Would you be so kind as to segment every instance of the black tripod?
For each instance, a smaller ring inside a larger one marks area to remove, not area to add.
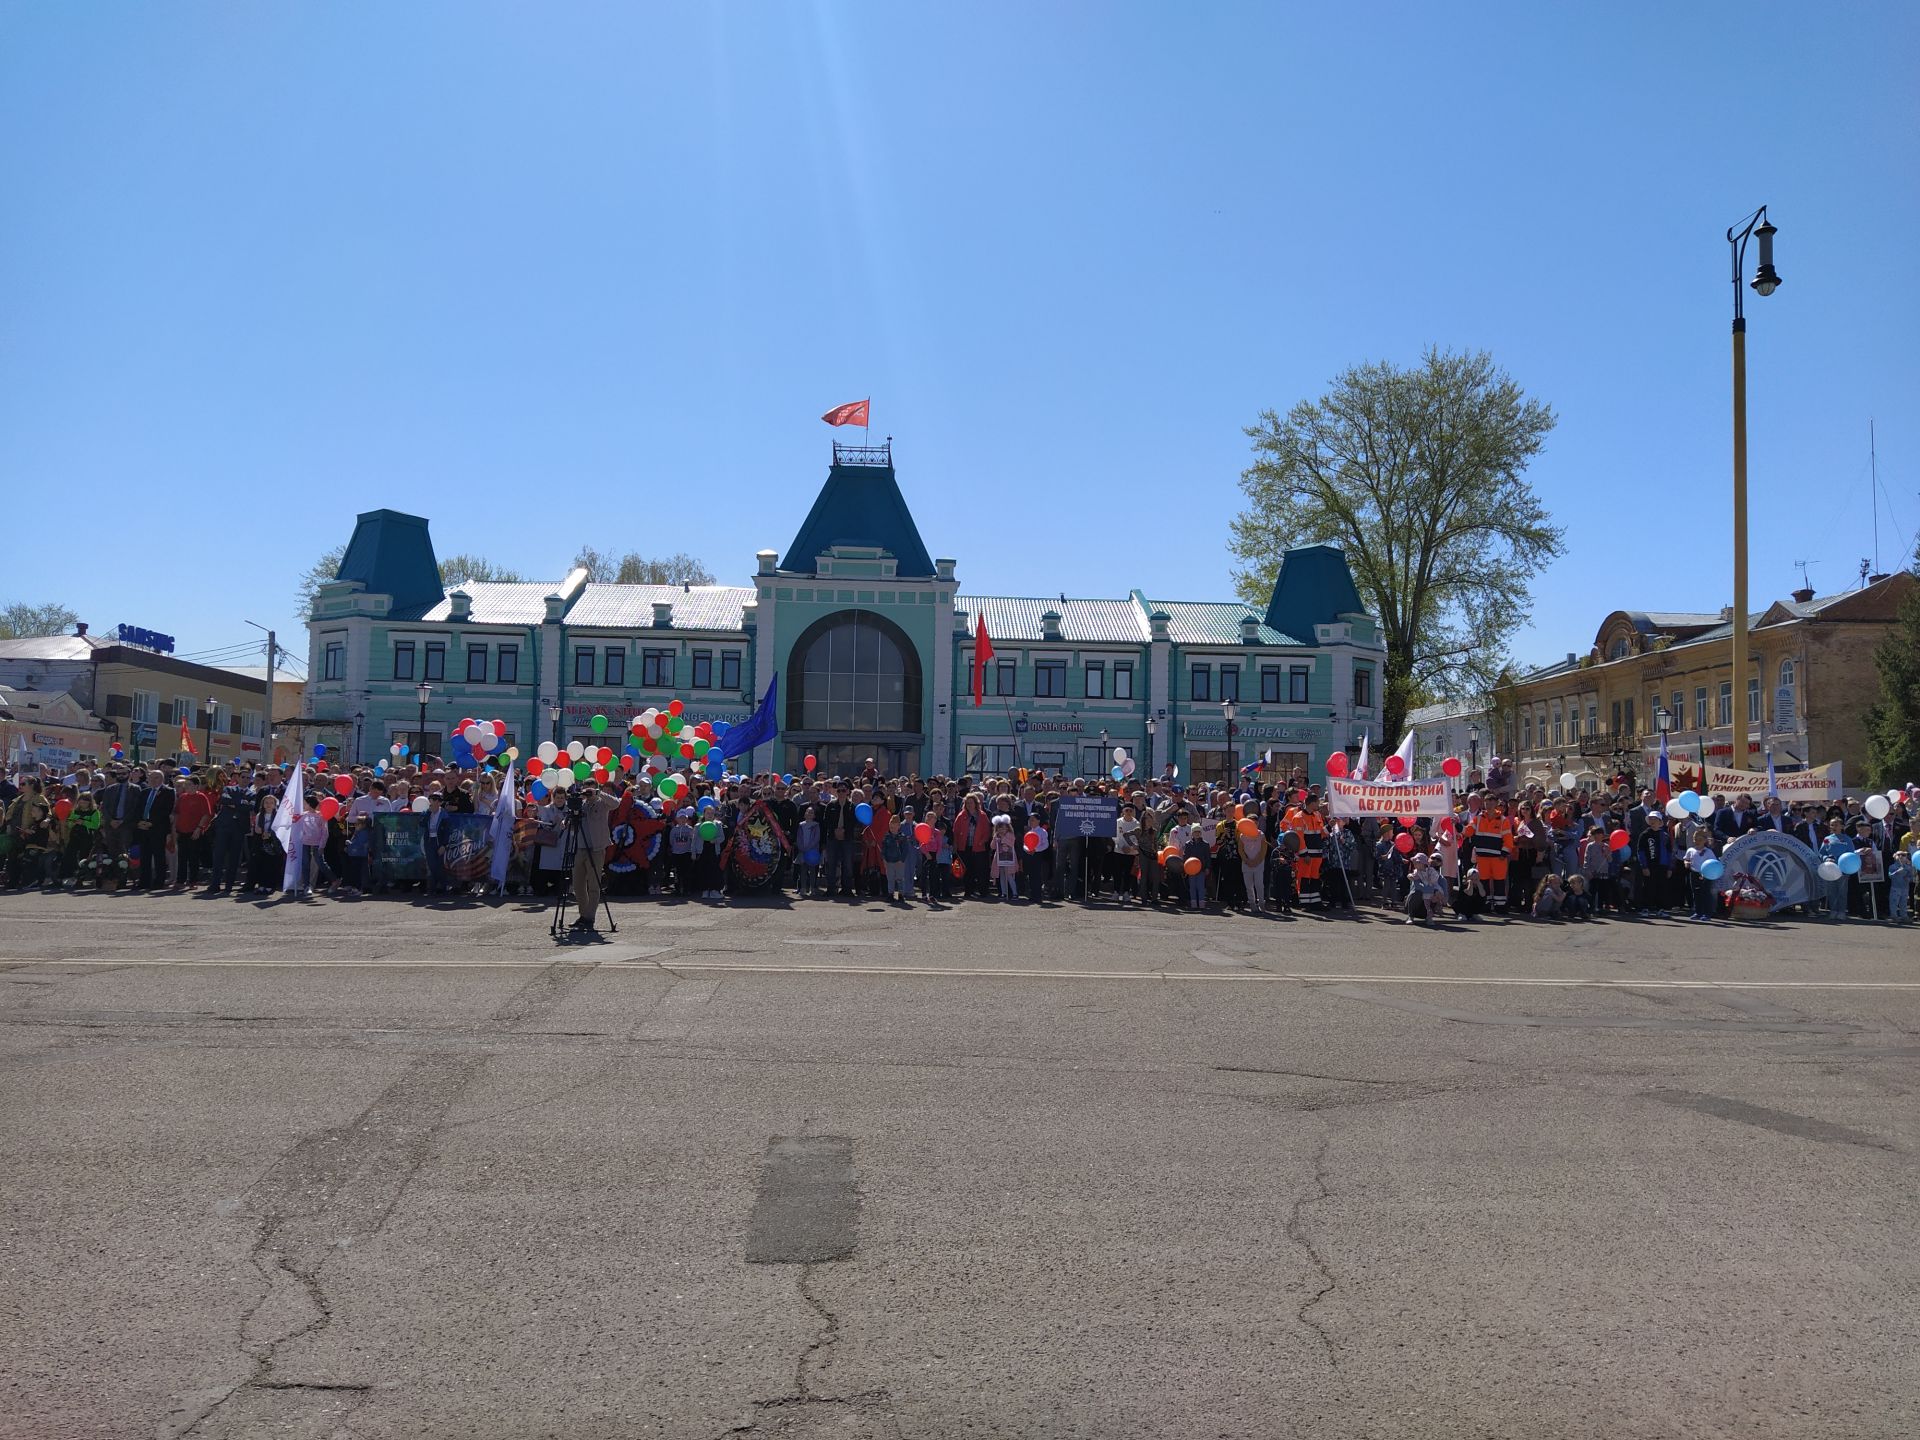
[[[566,827],[562,845],[563,862],[560,873],[561,879],[551,906],[550,934],[556,943],[568,941],[573,932],[566,919],[566,911],[573,902],[573,874],[583,842],[583,810],[569,803],[566,808]],[[605,889],[603,863],[588,847],[588,863],[600,909],[605,913],[608,931],[616,934],[618,930]]]

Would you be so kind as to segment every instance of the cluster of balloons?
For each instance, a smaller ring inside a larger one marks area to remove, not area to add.
[[[509,747],[505,740],[507,727],[505,720],[477,720],[469,717],[463,719],[454,728],[450,744],[450,758],[458,768],[476,768],[518,758],[518,747]]]
[[[1325,765],[1326,773],[1333,778],[1346,778],[1349,773],[1349,763],[1344,751],[1335,751],[1328,756]],[[1389,754],[1382,763],[1381,768],[1383,774],[1396,780],[1405,778],[1407,767],[1405,761],[1397,754]],[[1456,777],[1461,771],[1460,761],[1450,756],[1442,765],[1443,772],[1450,777]]]
[[[1111,778],[1117,781],[1125,780],[1134,774],[1136,766],[1134,760],[1129,757],[1124,747],[1115,746],[1112,752],[1113,763],[1110,772]]]
[[[1044,826],[1036,826],[1027,832],[1023,838],[1024,848],[1030,853],[1043,853],[1050,845],[1050,838]],[[926,843],[932,836],[931,827],[923,822],[916,826],[916,838],[920,838],[920,831],[928,832],[922,843]]]
[[[1714,813],[1716,806],[1711,796],[1704,796],[1689,788],[1673,796],[1666,804],[1665,811],[1670,818],[1680,822],[1689,818],[1707,819]]]

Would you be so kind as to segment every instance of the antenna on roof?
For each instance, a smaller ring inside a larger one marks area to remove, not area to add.
[[[1859,586],[1864,588],[1871,572],[1871,561],[1863,556],[1859,563]]]
[[[1790,562],[1800,570],[1802,579],[1802,589],[1812,589],[1808,573],[1809,566],[1813,561],[1802,559]]]

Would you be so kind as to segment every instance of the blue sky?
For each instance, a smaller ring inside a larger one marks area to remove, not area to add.
[[[1791,589],[1801,558],[1821,591],[1845,588],[1871,545],[1866,435],[1878,420],[1882,564],[1896,564],[1920,520],[1920,367],[1913,342],[1920,228],[1920,6],[715,4],[711,5],[37,4],[0,4],[0,486],[17,522],[0,599],[65,600],[99,627],[123,621],[174,633],[188,652],[249,639],[242,617],[294,628],[285,546],[302,561],[347,537],[355,511],[386,505],[430,515],[437,543],[555,577],[579,545],[698,553],[723,580],[745,580],[758,547],[785,547],[827,468],[827,407],[870,394],[925,537],[975,591],[1225,598],[1245,425],[1363,360],[1413,361],[1427,344],[1486,349],[1561,419],[1532,476],[1569,532],[1568,556],[1540,581],[1523,660],[1584,648],[1611,608],[1715,609],[1729,598],[1728,224],[1765,201],[1779,226],[1780,292],[1750,305],[1754,599]]]

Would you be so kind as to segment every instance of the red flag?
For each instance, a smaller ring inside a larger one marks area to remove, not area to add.
[[[194,747],[190,732],[188,721],[183,717],[180,723],[181,731],[181,744],[180,748],[190,755],[197,757],[197,751]]]
[[[984,673],[987,662],[993,657],[994,652],[985,625],[983,612],[978,618],[974,641],[973,686],[974,699],[976,708],[984,703]]]
[[[857,425],[864,427],[869,425],[870,398],[856,402],[850,402],[831,409],[822,416],[823,421],[831,426]]]

